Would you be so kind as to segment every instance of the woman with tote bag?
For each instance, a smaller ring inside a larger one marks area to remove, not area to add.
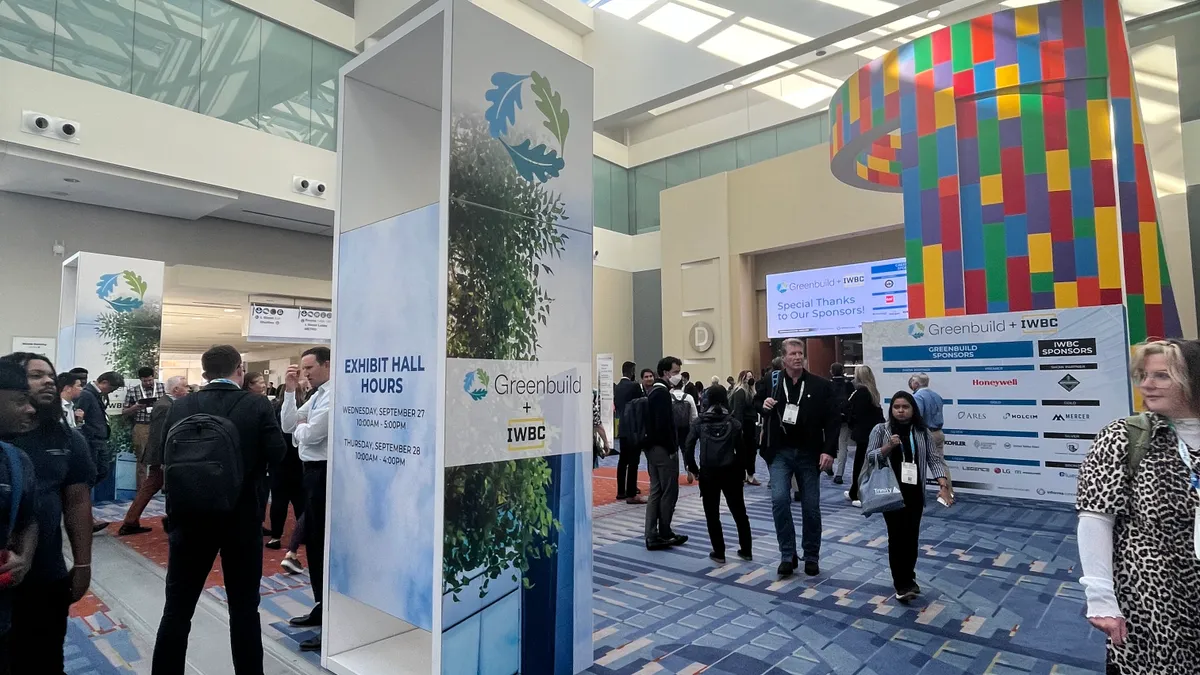
[[[927,476],[936,479],[940,486],[939,501],[948,507],[954,499],[946,473],[946,465],[940,455],[932,452],[932,438],[920,415],[914,398],[908,391],[899,391],[894,394],[889,407],[888,421],[877,425],[870,434],[866,460],[874,466],[883,461],[893,471],[903,497],[904,507],[883,513],[887,525],[889,563],[898,602],[908,603],[921,593],[915,579],[915,566],[918,554],[919,528],[925,505],[925,485]]]

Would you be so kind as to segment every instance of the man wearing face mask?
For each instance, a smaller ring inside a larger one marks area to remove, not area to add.
[[[678,496],[679,464],[679,440],[674,417],[671,389],[679,386],[682,380],[680,372],[682,362],[677,358],[669,356],[663,358],[658,364],[656,380],[647,397],[647,438],[646,457],[651,486],[647,506],[645,532],[645,545],[648,550],[658,550],[683,544],[688,540],[687,536],[674,533],[671,524]]]

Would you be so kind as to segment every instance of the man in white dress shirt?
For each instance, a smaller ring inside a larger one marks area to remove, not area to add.
[[[291,434],[304,468],[303,484],[305,493],[305,540],[306,556],[316,605],[309,614],[291,619],[291,625],[302,627],[320,626],[322,622],[322,600],[325,581],[323,559],[324,552],[329,418],[331,398],[330,371],[330,350],[325,347],[317,347],[304,352],[299,366],[289,366],[286,374],[284,400],[281,410],[281,425],[284,432]],[[302,372],[314,389],[303,406],[296,408],[296,393]],[[299,644],[303,651],[320,651],[322,639],[318,636]]]

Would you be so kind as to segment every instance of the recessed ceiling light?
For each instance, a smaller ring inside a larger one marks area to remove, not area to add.
[[[941,14],[941,9],[933,9],[926,14],[926,18],[930,19],[934,19],[938,18]]]
[[[79,179],[73,178],[63,178],[64,182],[71,183],[79,183],[80,181]]]
[[[735,84],[729,83],[724,84],[724,88],[726,91],[734,89]]]
[[[821,49],[822,50],[817,50],[815,53],[816,56],[820,57],[824,56],[828,53],[827,50]]]
[[[51,191],[49,194],[56,196],[69,196],[69,192],[59,191]]]

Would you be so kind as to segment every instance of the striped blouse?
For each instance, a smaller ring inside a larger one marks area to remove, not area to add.
[[[947,467],[942,456],[930,450],[933,444],[931,437],[928,430],[914,431],[915,455],[918,471],[918,485],[926,485],[927,477],[933,479],[947,478]],[[875,426],[871,433],[868,445],[867,461],[876,462],[880,456],[882,447],[886,444],[890,436],[888,423],[884,422]]]

